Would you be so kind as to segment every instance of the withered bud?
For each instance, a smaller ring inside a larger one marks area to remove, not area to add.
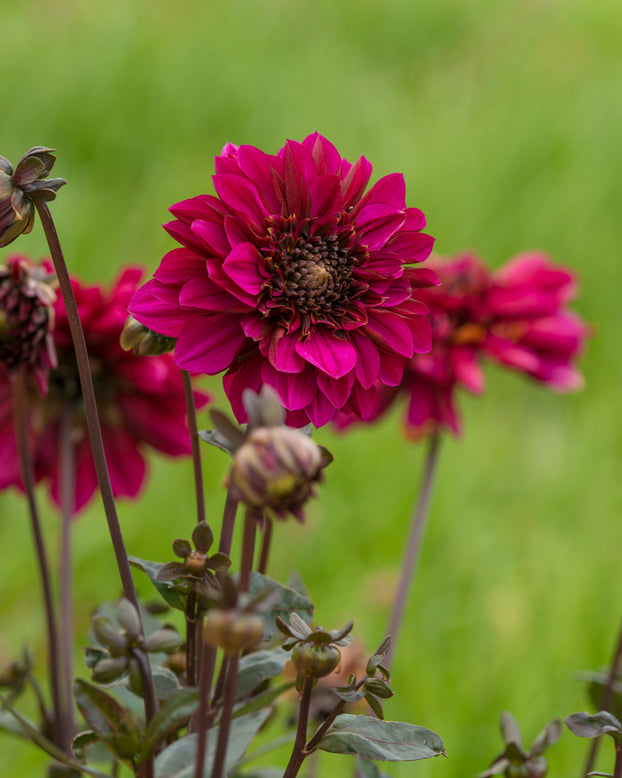
[[[131,316],[129,316],[126,321],[121,335],[120,342],[123,349],[127,351],[132,350],[137,356],[157,356],[173,350],[176,342],[175,338],[162,335],[146,327]]]
[[[315,496],[314,485],[322,480],[322,469],[324,462],[321,449],[303,432],[286,427],[258,427],[251,431],[245,441],[235,452],[233,464],[229,474],[229,482],[235,497],[247,506],[264,509],[283,519],[290,512],[300,520],[304,520],[303,506],[310,496]]]
[[[50,201],[54,199],[59,188],[66,183],[64,179],[47,179],[56,159],[52,149],[44,147],[33,147],[21,158],[14,171],[10,162],[5,158],[0,156],[0,247],[8,245],[20,235],[28,233],[32,230],[35,214],[33,200]]]
[[[243,650],[255,648],[262,642],[265,628],[264,620],[259,615],[241,612],[235,609],[221,610],[215,608],[209,611],[204,631],[204,637],[207,644],[214,647],[221,648],[227,653],[233,654]]]

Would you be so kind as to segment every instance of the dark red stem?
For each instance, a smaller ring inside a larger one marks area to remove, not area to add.
[[[197,508],[197,524],[206,520],[204,491],[200,450],[196,412],[193,389],[190,375],[188,371],[182,370],[182,374],[189,430],[191,442],[191,447],[194,473],[196,502]]]
[[[225,694],[218,731],[218,737],[211,778],[223,778],[224,772],[225,761],[234,704],[239,660],[239,652],[230,656],[229,661]]]
[[[295,778],[307,754],[306,749],[305,750],[310,704],[314,681],[313,677],[305,677],[303,682],[299,710],[297,732],[291,756],[283,776],[283,778]]]
[[[27,423],[27,392],[25,368],[21,367],[13,383],[13,397],[15,416],[15,428],[23,483],[28,504],[35,549],[39,568],[45,613],[50,671],[50,686],[53,710],[54,742],[63,750],[69,754],[69,736],[63,726],[65,720],[61,698],[60,681],[61,670],[60,665],[58,631],[54,607],[49,566],[39,515],[35,499],[34,490],[35,483],[33,465],[28,444]]]
[[[75,350],[87,425],[95,467],[108,526],[125,597],[134,605],[140,617],[140,612],[133,580],[116,510],[104,449],[91,372],[84,334],[73,289],[53,220],[47,204],[37,199],[35,205],[41,220],[52,258],[66,310]],[[150,704],[147,699],[155,700],[155,693],[150,665],[147,661],[145,692],[145,715],[148,723]]]

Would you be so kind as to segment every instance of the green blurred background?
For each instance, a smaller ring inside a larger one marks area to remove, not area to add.
[[[69,181],[52,207],[71,271],[91,281],[110,281],[124,262],[143,263],[152,271],[173,242],[160,227],[172,203],[210,190],[213,159],[225,142],[250,143],[273,153],[288,139],[320,131],[350,160],[363,153],[374,165],[374,179],[395,170],[405,173],[408,203],[424,210],[439,254],[474,248],[494,267],[524,249],[539,248],[580,273],[583,293],[575,306],[595,329],[583,366],[587,387],[576,395],[559,397],[513,374],[490,370],[486,397],[464,400],[465,438],[445,441],[430,525],[392,677],[396,695],[386,706],[387,717],[427,725],[443,736],[450,759],[387,767],[392,776],[469,776],[483,770],[501,748],[496,722],[501,711],[509,708],[521,723],[527,744],[549,720],[587,707],[576,672],[606,665],[622,617],[620,355],[622,140],[622,6],[615,0],[505,0],[399,0],[286,0],[160,3],[114,0],[95,5],[88,0],[8,0],[0,14],[4,100],[0,153],[15,162],[31,145],[50,145],[59,151],[54,173]],[[339,437],[324,429],[316,437],[332,449],[336,460],[304,527],[293,523],[278,527],[272,573],[283,578],[296,568],[311,589],[319,622],[332,628],[354,617],[357,634],[373,649],[383,635],[409,513],[419,478],[423,448],[403,441],[398,408],[380,425]],[[5,661],[26,643],[37,648],[43,671],[40,599],[25,505],[13,494],[0,496],[0,657]],[[153,459],[151,477],[141,502],[119,504],[129,553],[168,561],[172,538],[189,535],[194,516],[190,464]],[[75,523],[77,662],[93,605],[120,592],[101,508],[97,504]],[[1,774],[28,778],[43,775],[45,761],[31,746],[0,735]],[[551,775],[579,775],[586,744],[566,732],[550,755]],[[204,459],[210,517],[218,525],[226,459],[210,449]],[[37,258],[47,253],[39,226],[11,247]],[[323,759],[321,775],[350,774],[344,756]],[[45,503],[44,522],[54,544],[58,519]],[[222,398],[219,378],[206,384]]]

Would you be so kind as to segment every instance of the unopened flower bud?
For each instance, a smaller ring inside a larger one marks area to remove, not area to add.
[[[172,629],[166,627],[157,630],[150,635],[144,642],[143,647],[146,652],[161,652],[170,653],[174,651],[180,646],[182,639],[178,632]]]
[[[298,675],[305,677],[319,678],[328,675],[334,671],[339,664],[340,652],[336,646],[326,643],[322,643],[303,642],[295,644],[292,654],[292,658],[297,671]]]
[[[139,356],[157,356],[173,350],[176,342],[175,338],[162,335],[146,327],[131,316],[129,316],[125,323],[121,336],[120,342],[123,349],[127,351],[131,350]]]
[[[285,427],[259,427],[251,431],[244,443],[237,449],[229,477],[235,496],[247,506],[265,509],[283,518],[290,512],[302,521],[304,517],[303,510],[304,503],[314,494],[314,485],[321,480],[321,471],[323,464],[321,449],[303,432]]]
[[[123,632],[109,619],[103,616],[96,616],[93,620],[92,625],[93,633],[100,644],[106,648],[113,657],[123,655],[127,651],[128,645],[127,635]]]
[[[204,632],[205,641],[211,646],[221,648],[227,653],[236,653],[245,649],[255,648],[263,639],[265,627],[264,621],[260,616],[241,612],[234,609],[227,610],[211,609],[208,615]]]
[[[128,658],[125,656],[117,656],[105,657],[99,660],[92,669],[92,676],[94,680],[100,683],[109,683],[118,679],[128,669]]]
[[[0,247],[8,245],[21,234],[31,232],[34,222],[34,200],[49,201],[54,199],[59,188],[66,183],[64,179],[46,179],[53,166],[56,158],[52,153],[53,149],[42,147],[32,147],[22,158],[14,170],[10,162],[5,157],[0,157]]]
[[[135,641],[141,634],[141,622],[138,612],[133,604],[129,600],[122,598],[117,605],[116,610],[116,616],[121,626],[125,629],[127,636],[131,642]]]

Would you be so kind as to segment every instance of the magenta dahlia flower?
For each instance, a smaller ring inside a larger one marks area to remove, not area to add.
[[[406,362],[415,353],[424,353],[432,347],[426,306],[412,292],[437,282],[431,270],[405,267],[428,257],[434,239],[421,232],[426,222],[421,211],[405,206],[405,183],[401,174],[386,175],[366,192],[372,165],[362,156],[352,165],[324,138],[316,133],[299,142],[288,141],[275,157],[250,146],[226,145],[216,164],[213,181],[217,196],[200,195],[170,208],[176,219],[165,227],[182,246],[166,254],[151,280],[133,297],[129,310],[137,320],[154,331],[177,339],[174,357],[180,368],[213,375],[225,370],[224,386],[238,421],[246,420],[241,394],[247,387],[257,392],[264,383],[275,388],[288,412],[289,426],[324,425],[340,408],[364,420],[374,410],[377,385],[398,385]]]
[[[146,479],[145,447],[151,447],[173,457],[190,453],[190,439],[185,420],[185,402],[181,375],[169,354],[153,357],[139,357],[122,349],[119,340],[127,315],[127,306],[145,270],[129,266],[119,276],[109,291],[72,279],[89,353],[105,449],[114,496],[136,497]],[[58,363],[50,370],[47,395],[41,396],[34,385],[29,397],[29,435],[36,480],[47,480],[54,504],[59,505],[60,469],[59,455],[61,419],[68,410],[71,420],[71,438],[75,447],[76,474],[75,483],[75,512],[84,507],[96,491],[97,481],[84,414],[78,373],[67,316],[60,294],[54,303],[55,321],[53,336]],[[0,489],[12,486],[22,487],[14,427],[12,393],[9,378],[0,376]],[[205,405],[209,398],[203,392],[195,391],[197,407]],[[43,263],[46,269],[51,269],[51,264]]]
[[[384,387],[379,390],[377,404],[370,418],[375,419],[384,413],[398,395],[405,393],[408,398],[406,429],[410,437],[417,438],[434,430],[445,428],[457,435],[461,433],[462,423],[456,404],[455,390],[459,386],[476,395],[484,391],[483,357],[518,370],[558,391],[568,391],[580,388],[583,380],[575,364],[589,331],[582,320],[566,307],[576,294],[576,279],[570,270],[553,264],[542,253],[527,253],[515,257],[494,274],[473,254],[464,254],[447,261],[435,259],[430,262],[441,280],[440,288],[420,292],[421,299],[429,305],[433,334],[433,350],[429,353],[413,357],[409,362],[400,387]],[[346,427],[357,421],[353,415],[340,414],[335,421],[339,427]]]

